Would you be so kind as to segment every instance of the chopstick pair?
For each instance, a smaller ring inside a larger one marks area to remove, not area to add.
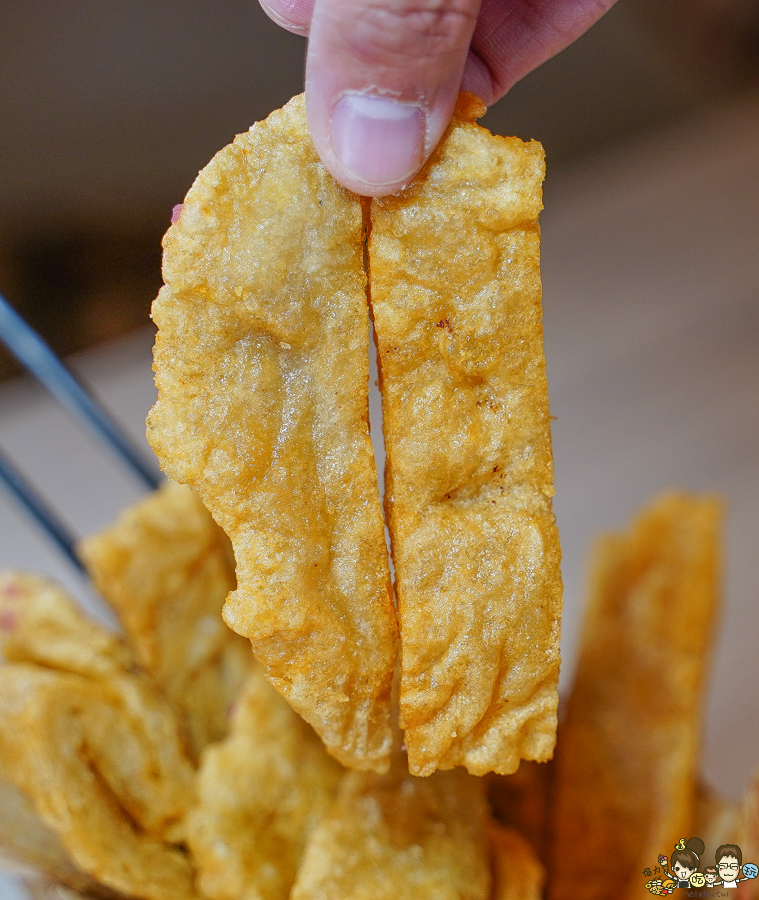
[[[160,474],[147,461],[118,424],[104,409],[47,344],[12,307],[4,297],[0,294],[0,340],[26,371],[32,375],[73,415],[78,419],[151,491],[160,485]],[[0,483],[67,558],[80,572],[84,572],[84,567],[76,552],[77,539],[70,529],[4,452],[0,448]]]

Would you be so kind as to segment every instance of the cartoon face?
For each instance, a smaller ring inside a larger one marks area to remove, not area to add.
[[[677,879],[688,881],[695,870],[695,868],[690,868],[678,862],[676,862],[673,869],[674,874],[679,878]]]
[[[718,872],[721,879],[726,882],[731,882],[736,880],[739,874],[739,866],[737,858],[733,856],[725,856],[720,859],[717,865]]]
[[[704,877],[705,877],[705,881],[707,885],[711,886],[715,883],[717,876],[713,873],[706,873]]]

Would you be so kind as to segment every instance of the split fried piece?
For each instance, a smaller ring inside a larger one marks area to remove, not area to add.
[[[317,736],[257,670],[252,674],[238,702],[229,738],[204,752],[198,779],[198,800],[189,820],[189,844],[197,863],[200,890],[212,900],[288,900],[308,836],[334,798],[342,769],[327,753]]]
[[[320,735],[330,752],[346,765],[383,771],[388,765],[391,741],[389,696],[396,651],[396,632],[375,467],[368,429],[368,316],[363,261],[361,201],[336,184],[319,162],[308,132],[303,97],[298,97],[220,152],[201,173],[186,198],[181,215],[164,239],[164,286],[153,306],[153,316],[159,328],[154,355],[159,399],[149,418],[148,437],[169,476],[193,487],[232,540],[237,566],[237,590],[226,600],[225,619],[233,629],[249,638],[268,678]]]
[[[102,684],[74,674],[56,672],[27,664],[0,665],[0,765],[4,778],[33,802],[36,812],[66,847],[76,865],[93,878],[121,893],[146,900],[180,900],[195,897],[192,872],[185,854],[148,830],[156,811],[143,808],[140,795],[149,799],[150,788],[160,790],[160,772],[145,766],[156,761],[155,755],[145,755],[145,746],[128,728],[129,716],[107,696]],[[140,789],[125,783],[127,777],[144,783]]]
[[[399,762],[389,774],[383,776],[351,772],[344,775],[336,804],[312,833],[291,897],[295,900],[323,900],[349,897],[353,900],[489,900],[491,883],[486,830],[487,810],[482,782],[461,771],[435,774],[425,779],[410,777]]]
[[[514,829],[505,827],[491,819],[489,826],[493,880],[492,900],[541,900],[546,877],[545,871],[530,842]]]
[[[170,483],[126,510],[112,526],[82,542],[79,550],[96,587],[117,613],[136,658],[181,713],[195,760],[205,745],[221,739],[227,732],[227,713],[248,672],[252,659],[249,644],[229,629],[221,619],[221,609],[228,593],[235,588],[234,570],[227,538],[190,488]]]
[[[401,708],[411,771],[419,775],[461,764],[474,774],[515,772],[521,759],[548,760],[555,742],[561,601],[560,550],[551,504],[553,493],[549,414],[542,339],[538,212],[542,209],[543,150],[539,144],[494,136],[473,121],[485,108],[471,95],[460,96],[453,122],[425,169],[402,193],[372,201],[369,261],[372,303],[379,353],[387,457],[386,502],[397,580],[402,653]]]
[[[674,493],[661,496],[639,515],[628,532],[603,538],[595,550],[589,603],[584,622],[577,674],[560,734],[554,774],[554,814],[550,879],[552,900],[598,900],[640,896],[640,872],[665,849],[694,833],[699,743],[705,675],[714,630],[720,563],[720,504],[714,500]]]

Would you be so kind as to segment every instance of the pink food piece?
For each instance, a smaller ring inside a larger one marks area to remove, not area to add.
[[[184,206],[184,204],[177,204],[172,208],[171,223],[175,224],[179,219]]]

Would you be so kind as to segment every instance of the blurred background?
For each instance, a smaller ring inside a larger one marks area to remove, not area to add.
[[[544,245],[546,353],[554,423],[558,514],[565,555],[566,604],[563,685],[571,678],[590,537],[605,528],[617,527],[655,491],[671,486],[717,491],[728,499],[727,597],[710,696],[705,763],[707,777],[735,797],[759,756],[759,597],[759,89],[759,4],[754,0],[622,0],[577,43],[519,83],[483,120],[495,132],[542,140],[548,156]],[[160,238],[197,172],[221,146],[301,90],[305,42],[273,26],[253,0],[6,0],[0,6],[0,289],[62,355],[85,351],[71,360],[138,438],[151,397],[149,306],[160,285]],[[0,443],[29,465],[81,533],[104,524],[140,492],[108,462],[91,461],[82,439],[30,384],[15,377],[12,361],[0,354]],[[24,565],[71,581],[64,565],[47,559],[42,540],[0,496],[0,565]]]

